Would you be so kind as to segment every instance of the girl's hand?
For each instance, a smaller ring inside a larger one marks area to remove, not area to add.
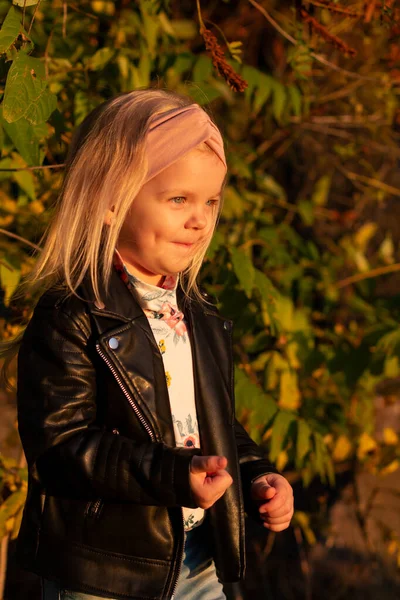
[[[286,479],[281,475],[272,473],[258,478],[253,482],[251,489],[252,498],[259,504],[259,511],[260,517],[264,522],[264,526],[272,531],[277,532],[284,530],[289,526],[294,510],[294,500],[292,487]]]
[[[210,508],[224,493],[233,481],[229,473],[225,470],[227,465],[227,458],[218,456],[193,456],[190,467],[190,485],[194,499],[201,508],[206,509]]]

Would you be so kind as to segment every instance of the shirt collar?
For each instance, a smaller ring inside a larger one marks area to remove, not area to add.
[[[130,273],[125,264],[119,251],[115,248],[113,264],[120,277],[134,294],[142,308],[155,311],[159,311],[165,301],[176,304],[176,294],[179,277],[175,275],[166,276],[161,286],[156,286],[143,281],[136,276]]]

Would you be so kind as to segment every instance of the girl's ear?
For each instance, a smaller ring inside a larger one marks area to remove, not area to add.
[[[114,213],[115,206],[112,206],[111,210],[109,209],[107,209],[104,219],[104,223],[109,226],[110,226],[114,215],[113,213]]]

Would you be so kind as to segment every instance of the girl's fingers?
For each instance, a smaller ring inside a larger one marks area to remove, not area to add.
[[[269,501],[263,504],[259,507],[260,513],[267,513],[271,516],[279,516],[283,514],[293,508],[293,497],[288,497],[281,495],[277,495]]]
[[[190,470],[192,474],[208,473],[212,473],[217,471],[221,469],[225,469],[227,465],[227,460],[225,457],[217,456],[193,456],[191,461]]]
[[[279,532],[284,530],[287,529],[290,524],[290,521],[287,521],[286,523],[278,525],[274,524],[270,524],[266,522],[262,524],[264,525],[262,526],[274,532]]]
[[[271,524],[277,524],[277,525],[285,523],[291,520],[293,513],[292,511],[291,511],[279,517],[272,517],[268,515],[260,515],[261,518],[265,521]]]

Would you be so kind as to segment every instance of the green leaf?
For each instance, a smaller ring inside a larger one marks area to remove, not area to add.
[[[323,482],[326,480],[326,470],[325,468],[327,451],[322,436],[317,432],[313,432],[314,442],[315,455],[314,460],[314,465],[317,472],[320,476]]]
[[[242,68],[241,73],[242,77],[245,79],[248,85],[244,92],[246,101],[250,102],[253,93],[257,86],[259,86],[261,81],[262,73],[257,69],[248,65],[246,65]]]
[[[35,185],[35,179],[32,171],[26,170],[20,170],[22,171],[17,171],[13,173],[13,177],[23,191],[25,191],[28,196],[31,200],[36,200]]]
[[[392,331],[381,337],[377,345],[377,351],[385,354],[390,357],[392,356],[396,356],[400,359],[400,328]]]
[[[34,183],[35,181],[32,171],[26,170],[19,170],[21,171],[0,172],[0,181],[9,179],[11,178],[17,182],[19,186],[32,200],[36,200],[35,187]],[[25,166],[25,162],[19,154],[12,152],[12,158],[8,156],[0,161],[0,167],[3,169],[17,169]]]
[[[95,108],[95,104],[93,99],[86,93],[82,90],[78,90],[75,95],[74,100],[74,115],[75,125],[79,125],[91,110]]]
[[[297,410],[300,405],[300,393],[298,383],[298,378],[297,374],[294,370],[286,369],[281,372],[280,383],[280,394],[278,403],[280,408],[288,410]]]
[[[238,414],[243,413],[247,415],[247,420],[250,434],[252,438],[256,443],[260,443],[264,432],[271,422],[277,411],[277,406],[271,395],[267,394],[259,387],[249,379],[247,375],[240,369],[236,368],[235,373],[235,393],[236,407]]]
[[[14,521],[13,528],[11,534],[11,538],[12,540],[17,539],[20,528],[22,520],[24,508],[24,502],[14,516]]]
[[[16,515],[24,504],[26,497],[26,492],[22,490],[17,490],[9,496],[6,499],[0,506],[0,538],[4,537],[6,533],[6,523],[8,519]]]
[[[189,96],[196,102],[202,106],[206,105],[216,98],[221,96],[221,92],[212,85],[204,82],[200,85],[193,86],[188,89]]]
[[[274,81],[273,78],[260,72],[259,78],[258,85],[254,93],[253,109],[255,114],[257,114],[270,97],[272,93]]]
[[[276,311],[277,301],[279,297],[279,294],[269,278],[262,272],[255,268],[254,282],[256,289],[258,289],[265,304],[265,308],[268,313],[272,333],[274,334],[278,328],[278,324]]]
[[[187,52],[183,52],[177,56],[175,61],[170,69],[177,74],[180,75],[189,71],[192,67],[194,58],[195,58],[193,54]]]
[[[297,427],[296,450],[296,468],[301,468],[305,457],[311,448],[310,442],[311,430],[307,422],[300,418],[297,422]]]
[[[285,189],[270,175],[266,175],[260,178],[259,183],[260,187],[271,196],[274,198],[280,199],[286,201],[287,197]]]
[[[190,19],[178,19],[170,21],[170,25],[172,26],[175,36],[180,39],[184,40],[188,40],[192,39],[198,34],[197,27],[194,21]]]
[[[244,199],[242,197],[238,192],[235,187],[228,185],[225,189],[224,193],[223,212],[224,217],[229,219],[234,217],[241,218],[245,211]]]
[[[145,49],[143,46],[140,59],[138,67],[139,75],[142,87],[145,87],[149,85],[152,66],[152,62],[150,53],[145,51]]]
[[[19,34],[22,27],[20,20],[20,13],[12,6],[11,6],[6,16],[1,28],[0,35],[0,53],[2,54],[6,52],[14,42],[17,38]]]
[[[212,261],[217,251],[220,247],[224,245],[224,243],[225,239],[222,233],[218,231],[217,230],[214,234],[210,243],[207,250],[206,257],[208,260]]]
[[[249,256],[242,251],[235,248],[231,248],[230,253],[231,251],[232,262],[235,273],[238,278],[240,283],[248,297],[251,297],[255,279],[255,270],[252,262]]]
[[[273,114],[274,118],[279,122],[280,122],[287,99],[285,86],[283,86],[280,82],[274,81],[273,96],[273,102],[272,106]]]
[[[37,4],[39,0],[13,0],[13,4],[17,5],[21,7],[25,6],[32,6]]]
[[[3,104],[3,114],[4,118],[8,123],[12,123],[22,118],[24,118],[33,125],[47,121],[51,114],[56,109],[57,101],[56,96],[47,90],[47,83],[42,77],[44,74],[44,68],[42,63],[39,59],[28,56],[22,52],[18,52],[8,73],[5,90]]]
[[[3,127],[7,135],[11,140],[18,152],[28,165],[40,165],[40,150],[38,140],[35,134],[35,128],[29,123],[25,119],[21,119],[17,122],[9,123],[2,118],[2,108],[0,105],[0,117],[2,120]]]
[[[213,66],[211,60],[208,56],[204,55],[200,55],[194,66],[193,71],[193,80],[195,83],[202,84],[203,82],[208,80],[213,71]]]
[[[114,56],[115,54],[115,50],[108,47],[104,47],[99,50],[94,54],[90,57],[86,58],[84,62],[89,69],[95,71],[103,69]]]
[[[0,264],[0,284],[5,293],[4,298],[4,305],[8,307],[11,298],[18,285],[21,278],[21,273],[20,269],[11,264],[6,258],[2,258]]]
[[[298,203],[298,209],[303,221],[306,226],[311,226],[314,222],[314,207],[311,201],[302,199]]]
[[[287,438],[288,433],[290,425],[295,421],[295,416],[288,412],[283,411],[279,411],[274,420],[272,428],[270,458],[271,461],[275,461],[278,455],[281,450],[285,449]]]
[[[294,85],[289,85],[287,88],[288,95],[293,112],[296,116],[301,117],[302,111],[302,95],[298,87]]]
[[[312,198],[312,203],[317,206],[325,206],[327,203],[329,193],[332,179],[331,175],[323,175],[316,183],[313,191]]]
[[[142,0],[140,3],[141,13],[142,11],[143,30],[143,34],[145,39],[147,43],[147,50],[146,54],[149,54],[154,57],[157,44],[158,34],[161,24],[159,19],[157,15],[153,15],[148,13],[146,5],[149,0]]]

